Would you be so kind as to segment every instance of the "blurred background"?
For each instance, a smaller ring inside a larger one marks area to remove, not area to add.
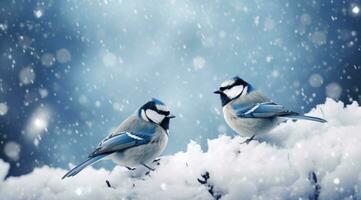
[[[46,165],[65,168],[70,163],[76,164],[85,159],[103,137],[150,98],[157,97],[166,103],[177,117],[171,122],[169,143],[165,154],[171,154],[185,149],[190,140],[201,143],[205,150],[207,139],[216,137],[221,133],[235,135],[224,123],[220,98],[212,93],[226,79],[238,75],[266,93],[275,101],[299,112],[307,112],[330,97],[348,104],[354,101],[361,102],[361,62],[359,37],[361,33],[361,1],[316,0],[307,1],[278,0],[274,1],[262,0],[203,1],[107,0],[98,1],[70,0],[65,1],[5,0],[0,2],[0,158],[11,163],[9,177],[28,173],[35,167]],[[111,167],[110,162],[99,166]]]

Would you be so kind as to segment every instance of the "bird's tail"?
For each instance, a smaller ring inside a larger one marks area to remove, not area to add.
[[[289,115],[285,117],[297,120],[308,120],[322,123],[326,123],[328,121],[326,120],[321,118],[310,116],[303,115],[299,114],[300,115]]]
[[[88,166],[93,164],[99,161],[105,157],[109,155],[110,154],[102,154],[94,157],[92,157],[83,162],[75,167],[65,174],[62,178],[63,179],[67,177],[75,176],[77,174],[81,171]]]

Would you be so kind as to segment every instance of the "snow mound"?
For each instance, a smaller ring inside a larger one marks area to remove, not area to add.
[[[67,170],[47,167],[36,168],[32,173],[18,177],[11,177],[5,180],[3,178],[9,169],[9,165],[0,160],[0,193],[1,199],[37,199],[41,200],[64,199],[222,199],[226,200],[241,199],[361,199],[361,107],[354,103],[345,107],[342,103],[327,99],[326,103],[318,106],[309,113],[309,115],[325,117],[329,123],[323,124],[306,121],[288,122],[281,125],[258,141],[252,141],[249,145],[240,144],[245,138],[221,135],[217,138],[208,141],[208,151],[203,151],[198,143],[190,142],[185,152],[181,152],[162,158],[159,165],[154,165],[158,169],[148,175],[144,175],[145,171],[140,170],[133,172],[121,167],[117,167],[111,170],[89,168],[72,178],[60,180]],[[106,179],[110,181],[113,188],[108,188],[105,183]]]

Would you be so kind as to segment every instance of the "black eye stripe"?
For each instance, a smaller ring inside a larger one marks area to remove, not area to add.
[[[221,91],[232,88],[234,85],[229,85],[231,86],[221,87],[220,86],[220,90],[223,90]]]
[[[166,116],[170,114],[170,111],[168,111],[158,110],[156,106],[152,106],[151,108],[150,106],[150,109],[158,113],[159,114],[165,115]]]
[[[158,113],[159,114],[167,116],[170,114],[170,111],[167,111],[159,110],[154,102],[151,102],[147,103],[144,107],[145,109],[149,109],[154,111]]]
[[[170,112],[169,111],[165,111],[157,110],[158,113],[166,116],[170,114]]]

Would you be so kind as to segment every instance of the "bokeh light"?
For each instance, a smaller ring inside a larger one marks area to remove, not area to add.
[[[103,137],[144,103],[153,97],[162,99],[177,117],[170,123],[170,139],[165,154],[170,154],[185,149],[190,139],[197,142],[207,149],[207,139],[217,137],[220,132],[229,135],[235,134],[224,122],[220,98],[212,93],[224,80],[237,75],[248,81],[256,88],[261,90],[274,101],[294,111],[305,113],[330,97],[348,104],[355,100],[361,103],[360,87],[361,83],[360,28],[360,3],[356,1],[269,1],[265,0],[251,1],[167,1],[155,3],[147,0],[133,1],[36,1],[2,1],[0,12],[0,134],[0,150],[9,142],[15,142],[20,146],[21,152],[17,161],[12,161],[2,150],[0,156],[11,161],[11,175],[26,173],[34,167],[45,163],[63,167],[70,162],[76,163],[80,157],[86,157]]]
[[[35,140],[33,139],[41,140],[41,137],[43,133],[48,131],[48,129],[49,121],[51,117],[51,113],[49,108],[44,106],[41,106],[35,110],[32,114],[29,120],[25,132],[26,130],[26,135],[29,140]]]

